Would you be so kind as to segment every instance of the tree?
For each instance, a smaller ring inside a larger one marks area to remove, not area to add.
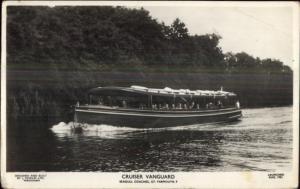
[[[285,69],[287,68],[283,67],[283,63],[280,61],[275,59],[271,59],[269,58],[267,59],[263,59],[262,62],[262,66],[265,71],[269,73],[273,73],[277,72],[279,73],[283,71],[284,69],[287,70]]]
[[[180,18],[176,18],[172,24],[170,28],[171,28],[170,35],[171,39],[173,39],[178,40],[187,38],[189,36],[188,31],[188,30],[183,22],[178,19]]]
[[[250,55],[244,52],[240,52],[242,53],[238,53],[234,56],[236,56],[238,66],[245,68],[253,68],[257,66],[258,66],[256,59]]]

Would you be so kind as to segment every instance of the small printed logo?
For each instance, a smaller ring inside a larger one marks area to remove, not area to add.
[[[15,176],[17,180],[23,180],[25,182],[38,182],[44,179],[45,179],[46,175],[47,174],[16,174]]]
[[[284,175],[283,173],[273,173],[271,174],[272,173],[268,174],[269,179],[282,179]]]

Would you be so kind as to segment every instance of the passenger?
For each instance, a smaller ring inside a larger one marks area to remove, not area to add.
[[[179,109],[182,109],[182,105],[183,104],[179,103]]]
[[[236,108],[239,109],[240,109],[240,104],[238,100],[237,100],[236,104]]]
[[[223,106],[221,101],[219,100],[218,99],[217,105],[220,110]]]
[[[103,101],[102,98],[99,98],[98,104],[101,105],[103,105]]]
[[[175,109],[175,104],[172,104],[172,109]]]
[[[162,109],[162,105],[160,103],[159,105],[159,109]]]
[[[168,111],[169,108],[169,104],[166,104],[165,107]]]
[[[214,108],[214,106],[212,102],[211,101],[208,105],[209,110],[210,109]]]
[[[209,104],[206,104],[206,109],[210,108],[209,107]]]
[[[123,100],[122,103],[122,107],[126,108],[127,106],[127,104],[125,100]]]
[[[192,101],[190,108],[191,109],[193,109],[195,105],[194,101],[193,103]]]
[[[143,109],[143,104],[139,104],[139,108],[142,109]]]
[[[200,108],[199,104],[196,105],[197,110],[201,109]]]
[[[187,109],[187,104],[184,104],[184,109]]]

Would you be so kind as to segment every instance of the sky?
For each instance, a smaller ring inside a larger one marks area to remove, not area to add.
[[[293,68],[293,16],[292,7],[288,6],[266,7],[221,7],[169,6],[145,6],[143,8],[149,11],[151,16],[159,21],[169,25],[177,18],[184,22],[189,31],[189,34],[193,35],[196,34],[201,35],[209,33],[218,33],[222,38],[219,45],[222,48],[223,52],[231,52],[235,53],[243,51],[255,57],[264,58],[269,58],[278,59]]]

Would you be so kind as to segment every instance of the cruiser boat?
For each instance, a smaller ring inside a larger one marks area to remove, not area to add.
[[[177,90],[166,87],[162,89],[142,87],[143,86],[132,86],[130,87],[99,87],[91,89],[88,93],[89,99],[89,104],[81,105],[78,102],[75,108],[75,112],[74,121],[78,123],[97,124],[105,124],[124,127],[147,128],[169,127],[208,123],[213,123],[233,121],[241,118],[242,114],[239,103],[237,99],[237,95],[231,92],[227,92],[222,90],[217,91],[181,89]]]

